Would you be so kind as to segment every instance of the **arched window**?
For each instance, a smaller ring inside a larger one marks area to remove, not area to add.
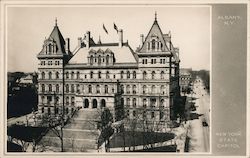
[[[66,100],[66,105],[69,105],[69,97],[67,95]]]
[[[59,79],[59,72],[56,72],[56,79]]]
[[[74,105],[75,103],[75,98],[73,97],[71,97],[71,105]]]
[[[93,55],[91,55],[90,58],[90,63],[92,66],[93,62]]]
[[[155,89],[156,89],[154,84],[153,86],[152,84],[151,93],[155,93]]]
[[[109,55],[107,55],[106,58],[106,64],[109,64]]]
[[[66,93],[70,92],[69,91],[69,86],[70,85],[66,84]]]
[[[163,119],[164,115],[164,112],[162,111],[160,111],[160,119]]]
[[[136,98],[133,98],[132,103],[134,108],[135,106],[136,108]]]
[[[143,107],[146,108],[147,106],[147,99],[145,97],[143,100]]]
[[[155,116],[154,112],[151,112],[151,118],[154,118]]]
[[[59,97],[57,97],[59,96],[55,97],[55,104],[58,105],[59,101]]]
[[[127,93],[129,94],[130,92],[130,85],[127,85],[126,88]]]
[[[59,93],[59,84],[56,84],[56,93]]]
[[[51,113],[51,109],[50,108],[46,109],[48,110],[48,115],[52,114]]]
[[[134,84],[132,89],[134,90],[132,90],[134,95],[135,93],[136,95],[136,84],[135,86]]]
[[[150,42],[148,42],[147,45],[148,50],[150,50]]]
[[[109,75],[109,71],[107,71],[106,74],[106,79],[109,79],[110,77]]]
[[[52,51],[52,47],[50,43],[48,46],[49,55]]]
[[[41,87],[43,93],[44,91],[45,93],[45,85],[43,84],[41,85],[42,89]]]
[[[152,71],[152,79],[155,79],[155,71]]]
[[[89,108],[89,103],[88,99],[85,99],[84,102],[84,108]]]
[[[162,94],[165,94],[164,84],[163,86],[162,84],[160,90]]]
[[[77,75],[77,79],[80,79],[80,72],[78,70]]]
[[[124,93],[124,85],[121,85],[121,93]]]
[[[136,71],[133,71],[133,79],[136,79]]]
[[[45,101],[45,97],[43,96],[41,96],[41,101],[43,105]]]
[[[154,38],[152,41],[152,50],[155,50],[156,44],[156,42]]]
[[[97,108],[97,100],[95,99],[93,99],[92,104],[92,108]]]
[[[146,85],[143,85],[143,94],[146,94],[147,90],[147,89]]]
[[[121,72],[121,77],[119,78],[123,79],[124,72],[122,70]]]
[[[53,85],[49,84],[49,92],[52,92],[52,86]]]
[[[43,114],[44,112],[44,108],[43,106],[41,110],[42,112]]]
[[[74,89],[74,84],[72,84],[71,87],[71,91],[73,94],[75,90]]]
[[[164,71],[161,71],[161,75],[160,73],[161,79],[164,79]]]
[[[147,74],[145,70],[143,73],[143,79],[147,79]]]
[[[164,99],[161,99],[160,104],[160,108],[163,108],[164,106]]]
[[[105,99],[102,99],[101,102],[101,108],[106,107],[106,103]]]
[[[98,65],[102,64],[101,63],[101,55],[99,55],[98,58]]]
[[[98,73],[98,77],[100,80],[101,76],[101,71],[99,71]]]
[[[70,113],[69,112],[69,109],[67,107],[66,109],[66,114]]]
[[[66,79],[69,79],[69,72],[66,72]]]
[[[100,93],[100,85],[97,85],[96,88],[96,93]]]
[[[108,85],[105,85],[104,92],[106,95],[108,92]]]
[[[74,79],[74,72],[72,70],[71,75],[71,79]]]
[[[78,84],[77,83],[76,88],[77,93],[80,93],[80,85]]]
[[[46,73],[42,72],[42,79],[45,79],[45,74]]]
[[[58,114],[58,107],[55,107],[55,114]]]
[[[127,102],[126,100],[127,104],[128,108],[130,105],[130,98],[127,98]]]
[[[90,73],[90,77],[92,80],[93,76],[93,71],[91,71]]]
[[[92,93],[92,86],[90,85],[89,84],[88,89],[89,93]]]
[[[49,79],[52,79],[52,74],[53,73],[49,72]]]
[[[131,72],[127,71],[127,79],[130,79],[130,73]]]

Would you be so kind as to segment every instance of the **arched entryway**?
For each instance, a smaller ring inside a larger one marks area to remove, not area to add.
[[[105,99],[102,99],[101,102],[101,108],[106,107],[106,103]]]
[[[84,102],[84,108],[89,108],[89,103],[88,99],[85,99]]]
[[[97,108],[97,100],[95,99],[93,99],[92,104],[92,108]]]

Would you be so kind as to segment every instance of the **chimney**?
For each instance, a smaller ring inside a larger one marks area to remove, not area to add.
[[[143,46],[144,40],[144,35],[142,34],[140,35],[141,41],[141,48]]]
[[[118,32],[119,40],[119,45],[118,43],[119,47],[122,47],[123,41],[123,30],[121,28]]]
[[[70,40],[71,39],[67,38],[65,40],[65,51],[68,53],[70,50]]]
[[[78,46],[81,47],[82,43],[81,45],[82,41],[82,38],[80,37],[78,37]]]
[[[86,34],[86,48],[89,49],[90,45],[90,31],[87,31]]]

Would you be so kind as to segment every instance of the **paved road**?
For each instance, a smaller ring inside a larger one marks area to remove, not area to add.
[[[196,110],[195,112],[200,115],[198,119],[190,120],[191,128],[191,135],[190,146],[191,144],[190,152],[209,152],[210,150],[210,103],[210,96],[206,91],[202,82],[199,78],[194,82],[194,86],[193,89],[194,93],[192,97],[196,98],[195,102]],[[202,123],[205,120],[207,122],[208,126],[203,126]]]

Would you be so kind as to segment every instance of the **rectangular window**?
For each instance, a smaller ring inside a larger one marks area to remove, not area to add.
[[[151,59],[151,63],[152,65],[154,61],[152,60],[154,59]]]

